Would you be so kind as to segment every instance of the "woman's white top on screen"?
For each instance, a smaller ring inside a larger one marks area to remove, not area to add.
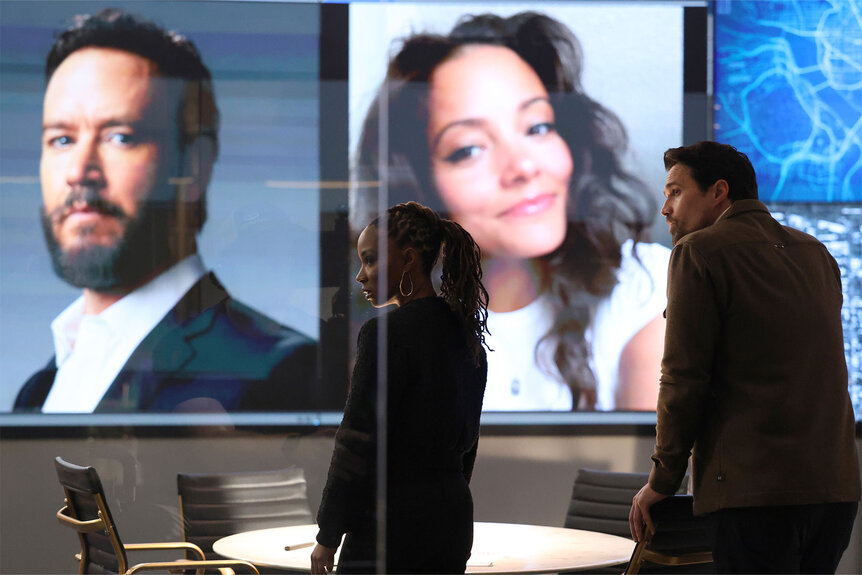
[[[570,411],[572,407],[572,392],[561,379],[551,357],[551,346],[543,346],[544,357],[538,359],[549,368],[550,374],[538,365],[536,359],[536,342],[551,328],[553,313],[548,297],[542,296],[522,309],[504,313],[489,312],[487,342],[493,351],[488,353],[488,377],[483,406],[483,411]],[[596,376],[598,388],[597,410],[611,410],[615,408],[615,396],[620,355],[629,339],[666,308],[667,269],[670,250],[661,244],[639,243],[636,250],[641,262],[635,259],[632,247],[634,243],[630,240],[623,244],[621,265],[618,274],[619,281],[608,298],[599,305],[594,322],[587,334],[592,346],[591,368]]]

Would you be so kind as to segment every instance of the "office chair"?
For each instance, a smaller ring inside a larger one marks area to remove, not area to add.
[[[650,513],[654,526],[654,531],[647,531],[643,540],[637,544],[624,575],[634,575],[647,571],[643,569],[645,562],[663,566],[652,572],[671,573],[708,573],[713,572],[711,545],[711,535],[707,517],[695,517],[692,511],[693,499],[691,495],[676,495],[658,502],[651,508]],[[686,566],[696,566],[691,569]]]
[[[123,544],[105,499],[104,490],[97,472],[93,467],[83,467],[67,462],[58,456],[54,461],[58,477],[65,493],[65,504],[56,515],[61,524],[77,531],[82,553],[76,554],[79,564],[79,573],[106,573],[130,575],[142,571],[161,571],[194,569],[198,575],[202,575],[205,571],[219,569],[222,574],[232,573],[235,568],[257,575],[257,569],[250,563],[242,561],[223,560],[213,561],[204,560],[204,553],[196,546],[183,542]],[[126,551],[184,550],[197,556],[200,560],[182,560],[140,563],[130,567]]]
[[[208,558],[217,556],[212,549],[212,545],[217,539],[240,532],[268,528],[315,523],[308,502],[306,482],[303,470],[298,467],[290,467],[282,470],[215,474],[178,474],[177,481],[185,540],[201,547]]]
[[[564,526],[570,528],[601,532],[631,538],[628,519],[633,497],[647,482],[649,477],[649,473],[636,473],[614,472],[581,468],[576,476]]]
[[[630,538],[631,534],[628,519],[633,497],[648,482],[649,473],[627,472],[615,472],[581,468],[575,479],[565,521],[564,527],[594,531]],[[607,575],[619,575],[622,567],[608,567],[594,570],[591,573]],[[687,475],[680,488],[680,492],[685,492],[688,482]]]

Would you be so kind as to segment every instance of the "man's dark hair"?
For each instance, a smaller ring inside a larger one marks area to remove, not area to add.
[[[747,156],[731,145],[710,141],[702,141],[692,145],[668,149],[664,154],[664,164],[666,171],[678,163],[688,167],[691,176],[703,191],[719,180],[725,180],[728,185],[728,196],[731,201],[746,199],[759,199],[755,171]]]
[[[50,79],[62,62],[74,52],[87,47],[113,48],[143,57],[155,64],[156,74],[161,77],[185,80],[184,87],[177,111],[179,143],[182,150],[201,136],[212,138],[217,155],[219,118],[210,71],[204,64],[196,47],[191,41],[179,34],[164,29],[153,22],[116,8],[106,8],[92,15],[79,15],[75,17],[71,26],[59,33],[46,59],[46,80]]]

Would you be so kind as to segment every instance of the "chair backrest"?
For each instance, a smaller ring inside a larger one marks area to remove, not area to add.
[[[648,473],[634,473],[616,472],[588,469],[579,469],[574,484],[564,526],[570,528],[602,532],[625,537],[631,537],[628,518],[633,496],[646,484],[649,477]]]
[[[708,573],[713,571],[711,548],[711,531],[708,518],[693,515],[693,497],[689,495],[675,495],[658,502],[651,508],[650,513],[654,526],[654,531],[646,534],[645,538],[635,548],[625,574],[630,575],[649,572],[662,572]],[[648,563],[660,565],[661,569],[650,569]]]
[[[62,525],[75,529],[78,533],[81,546],[79,573],[124,573],[127,569],[127,558],[110,512],[105,501],[104,491],[97,472],[93,467],[83,467],[69,463],[59,457],[54,460],[59,481],[65,492],[65,506],[56,514]]]
[[[240,532],[273,527],[314,523],[308,501],[306,483],[303,470],[297,466],[281,470],[216,474],[178,474],[177,479],[185,541],[201,546],[208,559],[219,557],[212,550],[212,543],[222,537]]]
[[[615,472],[581,468],[576,476],[564,526],[568,528],[591,530],[626,537],[631,537],[628,519],[633,497],[649,480],[649,473],[627,472]],[[684,492],[687,486],[688,475],[680,487],[679,492]]]

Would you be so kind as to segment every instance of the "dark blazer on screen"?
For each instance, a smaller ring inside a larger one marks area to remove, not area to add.
[[[343,404],[343,394],[328,393],[320,384],[317,374],[317,346],[313,340],[295,330],[284,326],[232,298],[212,273],[201,278],[145,338],[133,353],[96,408],[95,412],[248,411],[269,411],[323,409],[340,409]],[[47,366],[32,376],[19,392],[14,407],[15,411],[40,411],[53,384],[57,368],[53,357]]]

